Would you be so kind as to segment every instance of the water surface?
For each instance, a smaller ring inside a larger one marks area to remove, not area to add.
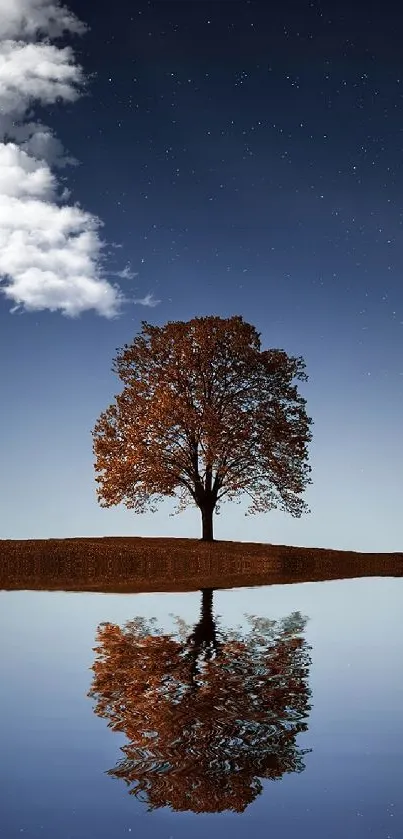
[[[127,595],[22,591],[0,592],[1,683],[0,688],[0,776],[2,805],[0,835],[11,839],[25,835],[33,839],[108,839],[132,834],[158,839],[231,835],[235,837],[263,836],[290,837],[401,837],[403,833],[402,779],[403,775],[403,578],[364,578],[358,579],[205,592],[203,612],[201,592]]]

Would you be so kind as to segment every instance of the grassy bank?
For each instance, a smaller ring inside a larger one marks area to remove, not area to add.
[[[0,540],[0,589],[8,589],[120,592],[189,591],[204,588],[222,588],[317,581],[368,576],[403,576],[403,554],[360,553],[334,550],[224,541],[205,543],[195,539],[124,537],[30,540]]]

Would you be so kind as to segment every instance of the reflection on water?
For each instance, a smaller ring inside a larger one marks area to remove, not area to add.
[[[247,615],[247,630],[218,627],[213,615],[213,589],[203,589],[200,619],[193,629],[178,617],[175,634],[164,634],[154,619],[134,618],[122,627],[105,622],[98,629],[93,681],[89,695],[96,701],[95,713],[108,720],[109,728],[125,733],[129,742],[121,748],[124,757],[108,774],[124,780],[132,793],[152,809],[167,806],[176,811],[217,812],[228,810],[243,812],[262,790],[262,779],[280,779],[285,773],[300,772],[305,768],[303,757],[310,750],[297,748],[296,736],[307,729],[307,717],[310,710],[308,680],[310,662],[309,647],[302,636],[307,620],[298,611],[279,621]]]
[[[403,803],[401,793],[403,751],[403,578],[379,578],[227,589],[228,567],[204,571],[197,591],[141,594],[110,594],[33,591],[0,591],[0,837],[13,839],[104,839],[137,836],[147,839],[206,839],[266,837],[325,839],[400,839],[403,835]],[[196,567],[181,569],[180,585],[189,588],[195,578]],[[241,587],[250,581],[250,568],[235,575]],[[220,587],[200,585],[215,576]]]

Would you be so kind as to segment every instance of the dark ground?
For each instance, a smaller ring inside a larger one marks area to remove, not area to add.
[[[206,588],[224,588],[315,581],[370,576],[403,576],[403,553],[365,553],[253,543],[222,541],[206,543],[193,539],[126,537],[89,538],[36,540],[0,540],[0,589],[55,590],[119,592],[188,591]]]

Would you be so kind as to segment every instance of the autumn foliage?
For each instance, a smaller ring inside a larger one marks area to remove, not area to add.
[[[310,708],[308,683],[309,650],[302,636],[305,620],[297,613],[278,623],[249,616],[249,631],[217,631],[211,612],[208,591],[204,592],[201,620],[192,632],[180,621],[177,635],[165,635],[153,621],[138,618],[122,627],[107,622],[98,628],[94,676],[90,694],[95,701],[95,713],[107,720],[111,730],[124,732],[129,742],[121,748],[123,759],[107,774],[125,780],[130,792],[153,809],[168,806],[176,811],[217,812],[228,810],[241,813],[261,791],[263,779],[278,780],[285,773],[303,771],[306,751],[296,745],[296,736],[307,729],[306,719]]]
[[[298,392],[295,381],[307,381],[303,357],[291,357],[279,349],[261,350],[259,333],[239,315],[226,319],[212,316],[196,318],[187,322],[170,322],[161,327],[142,322],[142,331],[116,355],[113,369],[123,383],[123,389],[97,421],[93,433],[98,501],[105,507],[122,503],[137,512],[156,511],[158,503],[165,497],[179,497],[177,513],[193,503],[201,510],[203,540],[213,540],[213,511],[219,512],[221,500],[237,500],[245,493],[250,499],[249,513],[264,512],[277,507],[298,517],[308,508],[300,496],[310,481],[307,446],[312,436],[303,398]]]

